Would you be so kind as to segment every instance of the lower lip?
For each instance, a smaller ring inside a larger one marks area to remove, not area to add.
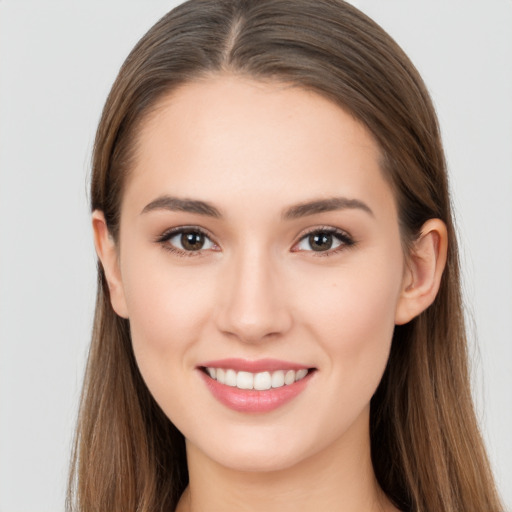
[[[260,413],[272,411],[284,405],[300,394],[307,386],[313,373],[315,373],[310,371],[303,379],[299,380],[292,384],[261,391],[253,390],[244,390],[226,385],[222,384],[206,375],[203,371],[199,371],[208,388],[217,400],[231,409],[239,412],[252,413]]]

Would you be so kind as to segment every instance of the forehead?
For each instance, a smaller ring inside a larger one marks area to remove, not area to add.
[[[163,193],[212,201],[247,200],[260,199],[266,202],[277,201],[295,203],[314,197],[340,195],[357,196],[392,195],[381,173],[379,148],[371,134],[364,126],[341,108],[318,94],[288,84],[260,82],[234,76],[217,76],[183,85],[164,98],[142,124],[137,142],[135,163],[126,186],[126,195],[138,200],[141,206]]]

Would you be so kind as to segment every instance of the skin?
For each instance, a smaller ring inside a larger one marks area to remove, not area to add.
[[[394,195],[379,166],[379,149],[369,131],[340,108],[316,94],[283,84],[257,82],[222,74],[183,86],[166,97],[145,121],[139,135],[135,163],[126,183],[122,204],[119,242],[115,243],[109,235],[101,211],[93,215],[96,248],[106,273],[115,312],[130,320],[134,351],[141,373],[158,404],[186,437],[190,484],[178,507],[179,511],[229,510],[246,511],[362,511],[395,510],[378,488],[370,461],[369,403],[385,369],[395,324],[405,323],[429,306],[437,293],[446,255],[446,229],[437,218],[427,222],[410,255],[403,254]],[[278,358],[316,369],[304,391],[287,404],[267,413],[242,413],[227,408],[211,395],[196,367],[205,361],[233,357],[245,359]],[[283,213],[296,205],[337,196],[359,201],[367,207],[347,207],[284,219]],[[143,209],[163,195],[208,202],[218,210],[220,217],[163,208]],[[201,251],[175,252],[181,236],[159,242],[166,231],[182,226],[197,226],[210,235]],[[336,228],[352,241],[334,239],[334,248],[313,252],[308,232]]]

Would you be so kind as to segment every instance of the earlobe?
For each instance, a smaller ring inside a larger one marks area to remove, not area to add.
[[[430,219],[422,227],[420,235],[412,247],[403,281],[402,288],[395,314],[395,324],[399,325],[407,323],[430,306],[434,301],[439,289],[442,275],[446,264],[448,241],[446,225],[439,219]]]
[[[127,308],[125,298],[119,263],[118,253],[116,244],[110,234],[102,211],[95,210],[92,215],[92,223],[96,252],[103,268],[109,289],[111,303],[114,310],[118,315],[124,318],[128,318]]]

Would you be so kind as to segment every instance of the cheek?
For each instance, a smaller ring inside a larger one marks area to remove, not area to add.
[[[151,390],[157,398],[159,388],[166,387],[175,372],[193,366],[191,355],[195,346],[202,337],[207,322],[211,315],[211,295],[213,291],[204,284],[212,280],[201,277],[201,268],[194,269],[194,275],[189,271],[169,265],[165,254],[158,254],[154,257],[143,255],[138,256],[135,251],[123,263],[123,281],[128,309],[133,348],[140,371]]]
[[[331,279],[330,283],[312,280],[309,284],[309,291],[324,289],[320,300],[310,302],[308,308],[304,303],[303,314],[310,319],[309,328],[315,332],[315,337],[322,346],[327,360],[326,365],[331,375],[346,392],[340,395],[340,405],[347,406],[351,399],[358,400],[371,398],[380,381],[388,359],[394,328],[395,311],[401,288],[402,266],[390,263],[390,259],[373,260],[371,264],[341,269],[335,279]],[[340,387],[333,387],[333,395],[340,392]],[[401,262],[400,253],[396,261]]]
[[[191,282],[191,275],[162,264],[150,266],[146,264],[143,269],[135,265],[130,268],[131,279],[127,279],[126,291],[133,350],[139,370],[152,396],[172,422],[182,431],[189,432],[202,427],[196,424],[199,420],[195,410],[190,408],[190,403],[198,403],[201,398],[193,381],[197,349],[204,334],[210,313],[212,291],[207,288],[194,286],[197,281]]]

